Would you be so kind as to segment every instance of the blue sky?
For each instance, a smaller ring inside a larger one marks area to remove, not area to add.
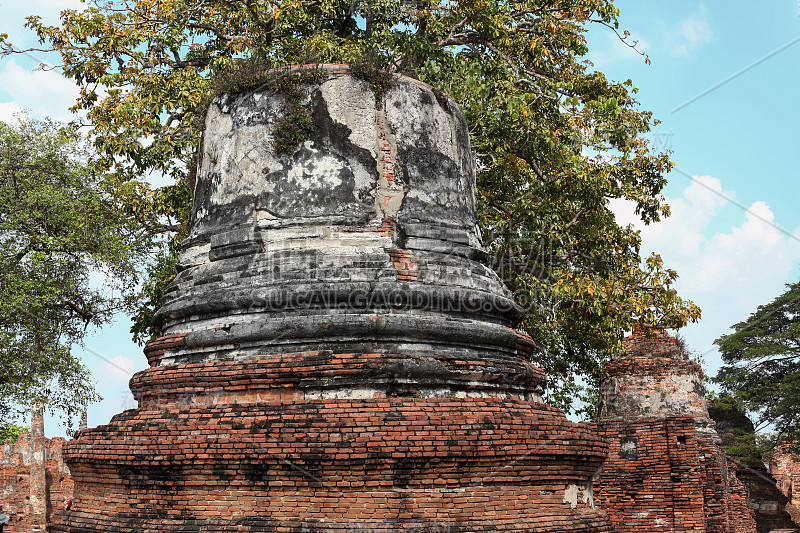
[[[606,30],[590,33],[590,57],[598,69],[614,80],[631,78],[639,89],[638,100],[661,121],[653,138],[672,150],[677,169],[670,174],[666,192],[673,214],[667,221],[641,229],[645,250],[660,252],[666,263],[680,273],[679,293],[702,306],[703,320],[682,330],[692,348],[705,356],[707,374],[715,375],[720,363],[712,341],[784,290],[784,284],[798,280],[800,255],[798,198],[800,194],[800,182],[797,178],[800,108],[795,104],[800,58],[800,6],[798,0],[776,0],[759,4],[740,2],[653,1],[639,2],[624,0],[617,3],[622,12],[622,28],[628,29],[651,60],[650,65]],[[634,221],[629,209],[619,203],[614,207],[621,221]]]
[[[677,169],[668,176],[669,184],[665,192],[674,215],[669,220],[642,228],[644,253],[657,251],[681,276],[677,287],[681,295],[696,302],[703,310],[703,320],[682,330],[692,349],[704,356],[706,373],[714,375],[721,364],[712,341],[783,291],[785,284],[797,280],[800,270],[800,225],[798,163],[800,149],[800,106],[797,102],[800,68],[800,0],[772,0],[768,2],[666,0],[635,1],[620,0],[621,30],[628,29],[652,63],[625,46],[608,30],[599,27],[590,32],[590,60],[612,80],[633,79],[642,106],[662,121],[650,137],[663,148],[672,149]],[[117,323],[93,333],[80,353],[92,371],[104,400],[89,409],[89,425],[105,424],[113,414],[135,406],[126,384],[132,373],[147,367],[141,348],[130,340],[128,320],[121,318]],[[0,60],[0,120],[7,120],[17,111],[64,120],[72,118],[67,110],[78,93],[74,85],[54,72],[34,72],[39,60],[58,61],[37,53],[34,57],[17,57]],[[32,34],[23,28],[23,16],[34,13],[54,22],[60,9],[81,7],[79,0],[0,0],[0,30],[21,46],[35,46]],[[630,206],[620,201],[612,205],[621,223],[635,222]],[[48,436],[64,434],[55,419],[46,420]]]

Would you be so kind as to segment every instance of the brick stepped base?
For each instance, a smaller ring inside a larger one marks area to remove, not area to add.
[[[229,521],[168,518],[154,514],[147,518],[147,525],[143,526],[139,515],[130,519],[122,517],[113,519],[99,518],[94,514],[74,513],[70,521],[77,525],[68,527],[61,525],[50,530],[54,532],[68,531],[72,533],[93,533],[100,531],[112,533],[133,532],[151,533],[156,532],[253,533],[292,532],[322,533],[332,531],[374,533],[460,533],[508,531],[519,533],[592,533],[617,531],[607,525],[607,518],[586,517],[579,520],[561,515],[549,508],[524,510],[515,510],[513,518],[501,517],[499,511],[493,519],[495,512],[487,509],[488,518],[472,521],[452,521],[432,522],[418,519],[365,521],[361,520],[348,523],[328,521],[314,522],[295,520],[274,520],[248,519]],[[491,493],[482,493],[474,496],[469,493],[463,497],[481,501],[489,498],[498,499],[523,496],[498,490]],[[330,505],[345,517],[350,510],[349,502],[338,500]],[[430,505],[448,504],[440,500],[431,500]],[[306,501],[315,497],[299,496],[299,500]],[[397,500],[405,500],[403,495],[391,495]]]
[[[462,355],[442,355],[434,357],[380,353],[362,354],[341,354],[325,350],[269,356],[242,361],[213,361],[153,368],[137,373],[130,382],[131,389],[140,406],[182,403],[202,404],[213,403],[251,403],[255,401],[272,403],[301,398],[306,394],[324,395],[328,391],[355,390],[368,391],[369,396],[456,395],[460,392],[474,396],[492,394],[505,397],[539,400],[539,393],[545,381],[544,373],[521,354],[515,357],[470,360]]]
[[[608,450],[605,442],[585,428],[567,421],[559,411],[544,405],[515,400],[479,399],[388,398],[363,400],[324,400],[283,404],[261,404],[129,410],[115,417],[109,425],[85,431],[67,447],[66,455],[75,476],[82,480],[67,520],[53,530],[58,532],[277,531],[458,531],[611,532],[605,512],[592,510],[586,480],[596,472]]]

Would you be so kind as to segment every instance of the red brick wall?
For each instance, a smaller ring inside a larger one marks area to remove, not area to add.
[[[650,338],[638,331],[625,339],[625,351],[607,365],[608,377],[600,387],[599,418],[662,417],[666,415],[685,415],[708,418],[702,370],[699,364],[689,360],[676,339],[662,331],[657,338]]]
[[[712,533],[756,533],[757,529],[754,510],[750,500],[748,490],[737,476],[737,469],[734,463],[729,460],[719,444],[707,436],[698,439],[698,450],[700,454],[700,464],[707,532]]]
[[[800,460],[791,454],[778,450],[773,455],[769,468],[770,472],[777,482],[777,486],[789,501],[786,506],[786,510],[790,515],[793,521],[800,524]]]
[[[47,492],[47,511],[48,523],[52,521],[53,517],[62,513],[65,501],[73,497],[74,483],[68,469],[63,461],[62,448],[67,441],[61,438],[54,438],[52,439],[47,439],[48,443],[47,450],[46,476]]]
[[[606,420],[599,426],[600,432],[610,443],[610,453],[595,487],[595,497],[598,505],[607,510],[615,526],[623,533],[628,532],[643,533],[651,531],[667,531],[677,533],[705,533],[705,517],[703,511],[703,497],[700,479],[699,454],[694,421],[686,416],[660,419],[636,420]]]
[[[624,351],[621,357],[635,357],[642,356],[654,358],[666,357],[677,359],[686,359],[684,352],[677,338],[670,335],[666,332],[662,330],[652,332],[648,335],[644,330],[638,329],[624,339]]]
[[[606,509],[619,533],[756,533],[755,517],[746,487],[735,477],[736,469],[725,455],[709,418],[704,396],[702,371],[699,365],[689,360],[678,340],[661,331],[655,339],[638,332],[625,340],[625,352],[608,365],[609,376],[601,386],[598,431],[610,442],[610,452],[596,485],[596,501]]]
[[[494,531],[506,529],[557,533],[610,531],[605,513],[592,507],[591,488],[586,484],[602,462],[607,446],[599,436],[567,421],[559,411],[541,404],[502,399],[389,398],[356,400],[351,399],[213,406],[151,406],[117,415],[109,425],[85,431],[65,451],[79,482],[68,524],[59,525],[54,531],[129,532],[125,516],[146,516],[158,497],[149,526],[159,531],[275,531],[278,526],[300,531],[311,522],[320,525],[315,531],[357,531],[356,525],[363,525],[366,531]],[[571,496],[575,505],[564,505]]]
[[[32,437],[30,433],[24,433],[13,445],[9,440],[4,444],[2,459],[0,463],[0,510],[12,518],[5,526],[4,533],[29,533],[33,531],[44,531],[45,524],[57,514],[63,512],[63,501],[72,497],[73,483],[68,470],[62,459],[62,447],[65,442],[63,438]]]
[[[30,474],[29,467],[18,464],[1,464],[0,469],[0,508],[4,514],[10,515],[11,519],[6,525],[4,532],[16,533],[30,530],[29,518],[30,512],[30,486],[29,482]]]
[[[755,533],[754,515],[746,489],[736,477],[735,468],[725,457],[719,446],[707,438],[699,437],[694,418],[677,416],[659,419],[623,420],[606,420],[599,425],[600,433],[611,443],[609,457],[595,486],[596,503],[608,512],[615,526],[622,533],[670,532],[675,533]]]

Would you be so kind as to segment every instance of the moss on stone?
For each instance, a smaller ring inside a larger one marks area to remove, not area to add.
[[[392,86],[395,80],[395,76],[385,68],[385,66],[373,55],[367,55],[350,63],[350,70],[352,75],[369,83],[369,86],[375,95],[378,107],[380,108],[382,96],[388,88]]]
[[[304,86],[322,81],[325,75],[324,69],[314,66],[301,67],[296,69],[282,71],[274,69],[268,61],[256,57],[235,62],[231,68],[220,71],[213,80],[207,107],[211,99],[224,93],[239,94],[263,90],[281,94],[286,97],[287,105],[286,112],[275,125],[273,148],[276,153],[289,154],[292,149],[308,139],[313,131],[313,124],[311,110],[301,105],[305,92]]]

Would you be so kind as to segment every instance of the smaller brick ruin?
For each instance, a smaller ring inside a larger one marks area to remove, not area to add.
[[[697,363],[690,361],[676,339],[661,331],[653,339],[638,331],[626,339],[624,353],[609,364],[608,377],[601,385],[599,396],[599,431],[611,444],[609,456],[595,485],[596,503],[606,510],[619,533],[669,532],[674,533],[756,533],[756,523],[746,487],[737,479],[735,466],[726,458],[706,407],[702,370]]]
[[[737,467],[737,476],[748,489],[751,503],[754,508],[758,533],[797,532],[798,528],[786,509],[788,499],[776,484],[776,480],[770,473],[755,449],[751,447],[749,455],[735,459]],[[745,436],[754,437],[755,430],[752,422],[743,412],[719,402],[718,404],[711,403],[708,407],[709,414],[716,424],[716,428],[726,447]]]
[[[44,437],[43,414],[39,411],[33,415],[32,431],[22,434],[15,443],[9,440],[4,443],[0,463],[0,512],[9,515],[11,519],[5,526],[3,533],[30,533],[47,531],[47,524],[52,521],[55,515],[63,512],[63,502],[72,497],[73,483],[68,469],[62,459],[62,447],[66,441],[59,437],[50,439]]]
[[[776,481],[778,488],[786,498],[785,510],[791,517],[794,522],[800,524],[800,460],[797,456],[782,450],[778,450],[772,455],[769,467],[769,471]]]

